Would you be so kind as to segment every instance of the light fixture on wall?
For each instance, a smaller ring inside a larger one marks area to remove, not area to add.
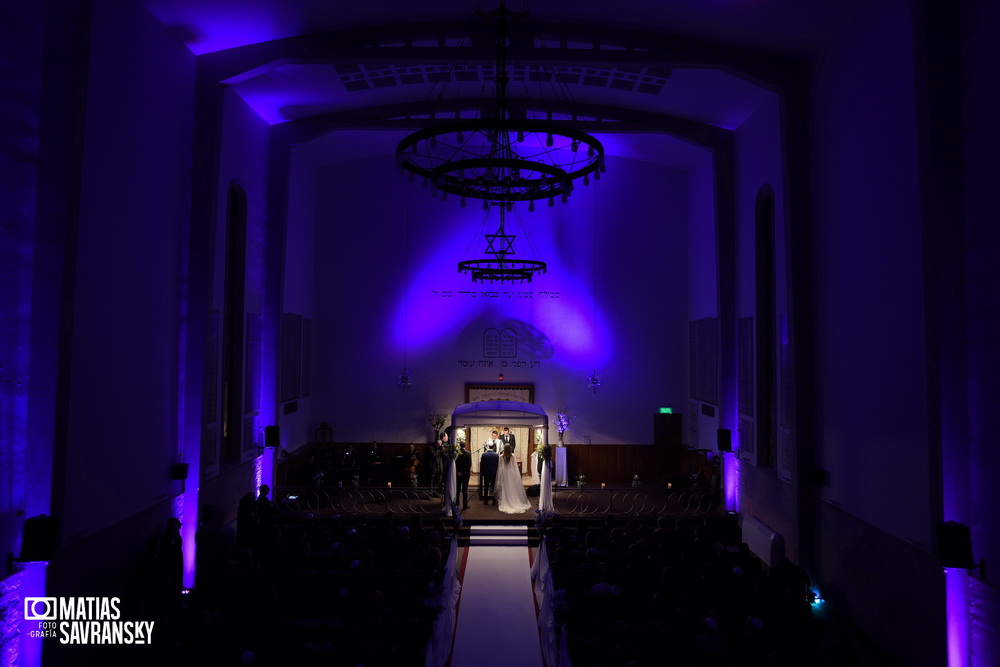
[[[601,384],[601,379],[595,368],[587,378],[587,388],[595,393],[600,388]]]
[[[476,118],[461,118],[456,111],[447,112],[455,119],[432,119],[428,125],[404,138],[397,146],[396,161],[400,170],[423,177],[434,194],[440,193],[495,202],[531,201],[548,199],[551,205],[557,197],[565,203],[573,189],[575,180],[593,174],[596,180],[605,167],[604,148],[598,140],[583,131],[547,120],[513,117],[507,100],[508,85],[507,52],[509,21],[527,16],[510,12],[501,0],[499,8],[491,13],[477,12],[477,16],[492,22],[495,28],[496,47],[492,106],[487,100],[476,110]],[[450,72],[442,73],[443,81],[462,81],[468,69],[457,65]],[[560,83],[557,77],[539,67],[534,78]]]
[[[399,374],[397,381],[397,385],[404,391],[412,386],[412,374],[408,371],[407,371],[404,366],[404,370]]]

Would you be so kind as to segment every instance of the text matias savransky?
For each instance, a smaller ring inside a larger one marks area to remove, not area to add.
[[[29,630],[29,636],[58,638],[61,644],[98,645],[133,644],[152,644],[154,621],[131,621],[121,620],[120,597],[26,597],[24,601],[24,617],[26,621],[38,621],[37,629]]]

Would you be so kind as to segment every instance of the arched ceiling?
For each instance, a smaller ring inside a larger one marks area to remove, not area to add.
[[[507,0],[507,7],[513,11],[528,10],[538,21],[574,23],[677,34],[728,43],[774,53],[805,56],[814,55],[842,34],[871,3],[859,0],[618,0],[612,4],[604,0]],[[310,33],[385,24],[467,19],[476,10],[491,11],[499,0],[436,0],[418,3],[411,0],[377,0],[373,2],[347,2],[332,0],[140,0],[160,22],[175,29],[197,54]]]
[[[507,10],[529,13],[511,25],[508,61],[510,111],[526,117],[564,119],[575,116],[590,133],[666,133],[693,144],[710,146],[720,132],[733,131],[760,106],[791,86],[805,87],[808,62],[845,32],[859,13],[860,0],[842,2],[786,0],[618,0],[612,12],[605,0],[507,0]],[[308,0],[140,0],[152,14],[187,43],[203,67],[236,92],[268,123],[296,128],[301,144],[335,130],[406,130],[433,117],[469,116],[492,97],[495,47],[490,26],[475,13],[495,11],[500,0],[379,1],[366,3]],[[623,140],[636,155],[636,142]]]

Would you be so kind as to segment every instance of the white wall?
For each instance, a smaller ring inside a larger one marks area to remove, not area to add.
[[[116,3],[114,9],[98,2],[94,7],[81,204],[72,319],[72,350],[67,457],[66,506],[62,509],[65,536],[70,542],[117,522],[179,492],[180,483],[171,480],[169,471],[177,456],[179,321],[181,309],[181,264],[189,194],[193,57],[143,10],[130,4]]]
[[[888,6],[855,36],[831,52],[818,71],[814,113],[814,252],[817,419],[819,426],[819,465],[830,473],[825,498],[855,516],[894,535],[928,547],[931,543],[929,515],[928,424],[920,222],[911,31],[906,10]]]
[[[222,134],[220,142],[216,227],[214,242],[213,310],[218,312],[220,332],[217,353],[217,377],[221,379],[223,359],[222,354],[221,331],[224,326],[226,251],[227,239],[228,191],[233,184],[238,185],[246,195],[247,214],[244,313],[261,315],[263,307],[265,279],[264,253],[266,237],[265,226],[266,222],[269,126],[246,105],[239,96],[227,90],[224,96]],[[206,467],[201,474],[211,477],[219,473],[222,456],[221,451],[213,464]],[[253,433],[259,443],[263,443],[263,424],[258,421]],[[220,414],[214,415],[215,424],[220,424],[223,402],[220,393],[217,405]],[[247,387],[246,355],[244,354],[244,388]],[[247,337],[246,319],[244,315],[244,351]],[[256,455],[256,447],[247,448],[252,452],[243,456]],[[213,416],[205,415],[206,422],[211,423]],[[217,436],[222,432],[220,425],[215,432]],[[261,384],[270,379],[261,377]],[[246,405],[245,396],[240,399]]]
[[[736,300],[737,318],[754,318],[755,336],[753,368],[758,370],[759,362],[756,357],[757,313],[756,203],[762,187],[771,186],[774,201],[775,325],[776,342],[780,345],[780,317],[788,315],[788,300],[790,289],[786,267],[788,259],[783,151],[785,143],[782,127],[780,101],[774,94],[735,130],[734,143],[736,158],[736,215],[737,259]],[[775,427],[778,438],[777,465],[772,467],[766,457],[758,458],[743,454],[740,479],[741,510],[758,518],[785,538],[790,556],[797,555],[795,510],[789,476],[794,467],[794,448],[783,450],[779,444],[794,432],[794,423],[781,423],[782,400],[779,346],[774,351],[774,376],[777,384],[775,413],[779,420]],[[758,419],[761,403],[759,396],[754,395],[754,419]],[[762,450],[758,441],[756,451],[759,456]],[[745,461],[752,459],[760,468]]]
[[[598,227],[595,301],[593,186],[578,188],[568,204],[549,209],[543,202],[533,214],[521,205],[524,224],[508,221],[507,231],[516,235],[516,257],[548,261],[548,273],[523,286],[479,285],[455,271],[458,260],[481,257],[486,245],[482,233],[494,233],[498,221],[494,212],[481,229],[485,212],[473,202],[464,210],[454,198],[442,203],[395,171],[390,155],[336,165],[321,172],[317,187],[316,271],[314,315],[313,422],[330,421],[340,441],[412,441],[430,437],[422,416],[427,409],[448,410],[465,401],[464,383],[494,383],[502,370],[505,384],[534,383],[536,401],[551,414],[566,406],[577,419],[567,434],[567,442],[652,442],[652,415],[659,405],[687,405],[687,184],[682,172],[612,157],[597,189]],[[517,357],[508,359],[485,358],[482,335],[487,328],[512,329],[518,333]],[[403,393],[395,384],[405,358],[415,386]],[[585,377],[596,367],[605,384],[596,394],[585,388]]]
[[[316,207],[317,203],[316,185],[317,177],[315,167],[310,159],[302,155],[302,150],[292,149],[286,230],[283,290],[283,312],[298,314],[312,320],[315,278],[314,272]],[[311,416],[312,397],[304,397],[297,400],[297,410],[286,415],[279,409],[279,422],[282,446],[288,450],[294,450],[311,441],[316,427],[321,419],[313,423]],[[320,276],[325,275],[326,262],[319,258]]]

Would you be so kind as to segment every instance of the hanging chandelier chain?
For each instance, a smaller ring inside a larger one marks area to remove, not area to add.
[[[493,107],[483,106],[479,118],[459,118],[440,122],[435,120],[404,138],[397,147],[396,157],[399,168],[427,179],[433,193],[453,194],[462,197],[498,201],[531,201],[559,197],[565,202],[573,190],[573,181],[604,169],[604,149],[599,141],[582,130],[545,120],[513,119],[507,104],[511,74],[508,69],[508,46],[511,14],[502,2],[496,11],[484,15],[493,21],[495,44]],[[482,144],[470,137],[482,136]],[[559,85],[558,77],[553,77],[555,84]]]
[[[455,110],[445,121],[431,112],[428,125],[407,135],[397,144],[396,159],[400,171],[423,177],[433,196],[458,195],[464,206],[466,198],[481,199],[486,212],[495,205],[501,209],[497,234],[485,234],[489,258],[459,262],[458,268],[461,273],[471,273],[473,282],[530,282],[534,275],[546,272],[546,263],[529,260],[512,260],[514,236],[507,232],[507,215],[518,201],[529,201],[529,211],[534,211],[534,201],[548,199],[551,207],[558,196],[565,204],[578,178],[587,186],[590,173],[596,180],[605,168],[605,152],[600,141],[580,129],[546,119],[514,118],[509,109],[509,89],[512,76],[525,80],[534,78],[520,70],[512,74],[508,59],[512,30],[519,31],[513,39],[524,40],[533,37],[521,27],[513,28],[512,21],[528,17],[527,10],[519,14],[509,11],[504,0],[500,0],[498,8],[490,13],[476,11],[476,16],[491,22],[494,60],[492,107],[483,100],[476,118],[463,117]],[[454,70],[442,80],[468,80]],[[488,37],[481,32],[479,44],[488,48]],[[565,84],[554,74],[550,80],[557,87]],[[481,81],[488,76],[483,65]],[[443,89],[438,101],[445,104]]]

